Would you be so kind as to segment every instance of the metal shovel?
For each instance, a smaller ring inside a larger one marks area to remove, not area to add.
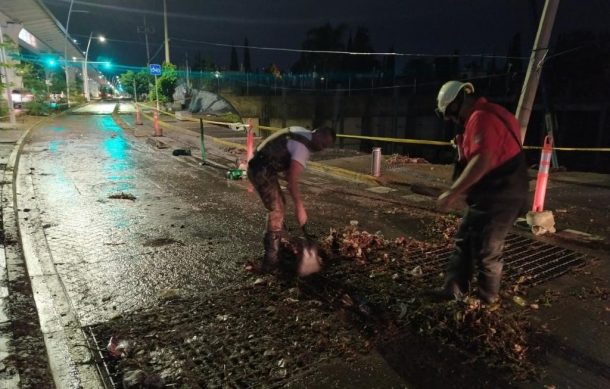
[[[304,277],[318,272],[321,268],[321,259],[318,252],[318,247],[311,234],[307,233],[306,225],[302,226],[303,237],[299,239],[298,251],[297,255],[298,263],[298,267],[297,272],[300,277]]]

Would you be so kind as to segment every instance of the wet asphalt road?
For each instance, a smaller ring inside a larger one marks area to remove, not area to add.
[[[67,116],[34,132],[22,155],[21,170],[33,172],[33,182],[47,240],[55,265],[83,325],[88,325],[142,306],[153,304],[159,291],[165,288],[178,288],[196,291],[226,286],[241,269],[240,261],[257,249],[261,214],[254,197],[242,185],[228,184],[212,172],[192,168],[166,155],[161,154],[143,142],[126,136],[109,115],[94,116]],[[109,199],[109,195],[132,194],[137,199]]]
[[[270,366],[277,369],[277,358],[271,354],[263,360],[258,358],[272,349],[287,350],[288,354],[308,343],[305,359],[313,357],[321,361],[331,355],[337,356],[336,347],[314,351],[310,343],[324,340],[302,329],[293,336],[286,333],[292,315],[304,318],[313,315],[307,322],[337,322],[331,312],[308,309],[297,314],[289,309],[275,322],[265,322],[264,327],[274,328],[267,337],[253,338],[262,309],[286,298],[281,287],[276,295],[257,288],[256,298],[243,290],[255,280],[244,268],[245,261],[258,261],[261,255],[265,213],[256,194],[250,190],[247,181],[227,181],[223,172],[211,167],[202,167],[183,157],[172,157],[171,150],[157,150],[140,138],[124,132],[109,115],[65,115],[34,129],[21,155],[19,172],[29,187],[27,198],[19,202],[35,209],[39,219],[54,267],[80,327],[92,327],[101,342],[98,347],[105,348],[107,340],[114,331],[135,331],[134,337],[163,335],[171,344],[162,346],[166,351],[163,358],[155,357],[154,351],[147,362],[157,365],[163,377],[171,382],[190,368],[174,368],[173,354],[184,363],[208,354],[218,343],[227,349],[251,350],[247,355],[257,361],[244,382],[264,384],[269,379],[285,381],[285,373],[267,375]],[[303,197],[308,207],[313,231],[321,235],[333,227],[340,229],[356,219],[364,229],[383,232],[390,236],[419,231],[426,220],[394,202],[381,202],[356,186],[308,174],[303,179]],[[204,368],[195,373],[195,380],[222,385],[226,380],[218,377],[227,367],[226,362],[202,361]],[[228,315],[242,317],[247,328],[227,334],[225,328],[214,328],[215,318]],[[359,339],[358,334],[339,325],[328,335],[333,339]],[[174,333],[179,343],[186,336],[199,341],[187,350],[171,351]],[[178,305],[167,305],[167,299],[177,294],[185,297]],[[296,231],[292,210],[289,204],[287,223],[290,230]],[[132,371],[134,367],[122,366],[117,379]],[[184,320],[194,327],[177,329]],[[250,349],[246,345],[255,340],[262,344]],[[292,371],[302,371],[305,367],[293,367]],[[115,195],[136,199],[109,198]],[[168,307],[176,308],[176,313],[168,312]]]
[[[258,259],[263,250],[261,240],[265,215],[256,194],[248,190],[247,181],[227,181],[219,170],[186,164],[167,150],[156,150],[142,140],[125,133],[115,124],[110,115],[67,115],[36,129],[23,150],[19,171],[31,172],[37,205],[40,210],[44,231],[57,271],[76,310],[81,326],[92,325],[140,308],[156,305],[160,296],[168,289],[177,289],[190,294],[205,293],[230,286],[243,280],[244,261]],[[420,216],[396,213],[396,204],[382,204],[366,198],[348,197],[341,191],[348,189],[326,179],[307,176],[304,196],[314,227],[323,232],[331,226],[340,228],[356,218],[363,228],[392,235],[421,229]],[[135,196],[136,200],[108,198],[121,193]],[[288,224],[294,226],[292,215],[289,210]]]

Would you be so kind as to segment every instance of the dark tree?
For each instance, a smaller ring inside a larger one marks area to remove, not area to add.
[[[511,40],[508,51],[507,55],[509,58],[507,61],[507,72],[514,73],[521,73],[523,70],[523,60],[518,57],[522,57],[521,46],[521,33],[516,33]]]
[[[303,50],[343,51],[344,47],[342,42],[345,29],[344,24],[334,28],[328,23],[323,26],[309,30],[304,41],[301,46]],[[303,52],[296,63],[292,66],[292,70],[296,72],[310,72],[315,71],[319,73],[324,73],[341,70],[342,62],[341,56],[336,54],[316,53],[311,53]]]
[[[425,81],[431,81],[434,75],[434,67],[428,59],[424,58],[413,58],[406,64],[403,71],[403,75],[410,80],[417,80],[418,83]]]
[[[217,66],[210,60],[204,58],[201,52],[197,52],[195,56],[192,68],[193,71],[212,71],[217,70]]]
[[[239,71],[239,64],[238,55],[236,50],[234,46],[233,46],[231,50],[231,53],[229,70],[234,71]]]
[[[370,36],[367,28],[360,26],[356,30],[353,40],[353,46],[352,51],[362,53],[370,53],[374,52],[370,39]],[[380,66],[373,55],[360,55],[354,57],[354,59],[351,70],[357,72],[366,73]]]
[[[250,54],[249,43],[247,38],[245,38],[244,43],[244,55],[243,53],[244,62],[243,64],[245,73],[246,72],[251,72],[251,63]]]
[[[582,30],[559,35],[556,45],[549,53],[549,57],[543,74],[549,78],[548,84],[552,87],[552,94],[565,100],[592,101],[607,100],[610,95],[610,45],[610,34]]]
[[[391,81],[394,79],[395,73],[396,61],[396,57],[393,55],[389,55],[385,57],[384,58],[383,68],[384,70],[384,76],[387,80]],[[388,52],[394,52],[394,47],[390,47]]]

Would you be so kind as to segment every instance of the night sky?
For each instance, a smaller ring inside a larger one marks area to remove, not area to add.
[[[199,52],[222,67],[229,67],[230,49],[192,41],[242,45],[246,36],[252,46],[277,47],[299,49],[307,31],[329,22],[333,25],[344,23],[351,32],[359,25],[368,27],[374,49],[378,51],[388,51],[392,46],[396,52],[409,53],[451,54],[456,48],[463,54],[487,54],[506,55],[511,37],[518,32],[522,33],[523,54],[528,57],[538,23],[533,20],[532,2],[528,0],[334,0],[327,1],[297,0],[167,0],[171,54],[171,61],[183,67],[186,52],[192,58]],[[70,34],[80,42],[80,46],[84,51],[89,32],[101,33],[111,40],[104,45],[92,43],[90,58],[110,58],[116,63],[132,66],[146,66],[146,54],[143,35],[136,32],[146,14],[148,24],[156,30],[149,38],[151,55],[158,53],[150,62],[161,63],[164,57],[163,47],[162,0],[74,0],[74,10],[85,10],[89,13],[73,12],[70,27]],[[609,31],[610,0],[561,0],[553,38],[563,32],[589,28],[598,31]],[[298,53],[286,53],[251,49],[252,67],[258,68],[274,63],[286,70],[298,59]],[[42,0],[61,23],[65,25],[69,6],[69,0]],[[542,9],[543,0],[535,0],[538,12]],[[242,61],[243,49],[238,49],[239,60]],[[402,58],[397,63],[400,70]]]

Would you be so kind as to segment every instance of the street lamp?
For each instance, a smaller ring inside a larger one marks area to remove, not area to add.
[[[217,93],[220,93],[220,81],[221,73],[218,71],[217,70],[214,74],[214,75],[217,80]]]
[[[87,102],[90,102],[89,84],[88,69],[87,63],[88,61],[88,55],[91,42],[93,36],[93,32],[91,32],[88,40],[87,47],[85,53],[85,59],[83,63],[83,77],[85,82],[84,83],[84,91]],[[102,43],[106,41],[105,37],[100,35],[97,39]]]
[[[67,98],[68,108],[71,105],[70,100],[69,74],[67,55],[69,34],[69,30],[71,15],[73,13],[90,13],[86,10],[73,10],[74,0],[70,0],[70,4],[66,24],[65,31],[64,54],[64,64],[65,64],[64,68],[66,81],[66,86]]]

